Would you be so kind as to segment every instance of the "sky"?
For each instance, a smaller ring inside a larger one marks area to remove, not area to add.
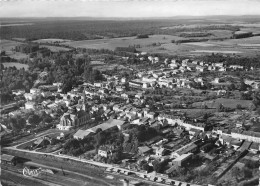
[[[260,0],[18,0],[2,1],[0,0],[0,17],[123,17],[121,18],[128,17],[161,17],[184,16],[196,16],[219,15],[260,15]]]

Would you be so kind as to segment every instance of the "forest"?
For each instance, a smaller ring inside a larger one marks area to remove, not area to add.
[[[40,39],[53,38],[75,40],[87,40],[92,39],[111,38],[133,36],[142,36],[156,34],[164,34],[175,35],[179,32],[200,32],[210,30],[227,30],[236,31],[240,28],[236,26],[226,25],[220,25],[200,26],[192,28],[186,27],[177,27],[171,28],[171,27],[179,24],[183,24],[186,20],[178,19],[152,20],[52,20],[38,19],[36,20],[29,20],[32,25],[28,25],[12,27],[1,27],[1,36],[3,39],[20,38],[25,38],[30,41]],[[167,27],[167,29],[162,29],[163,27]]]

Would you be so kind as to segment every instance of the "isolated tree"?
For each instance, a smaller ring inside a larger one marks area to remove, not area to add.
[[[10,127],[11,125],[12,130],[17,130],[18,129],[17,126],[17,122],[16,118],[13,118],[13,117],[9,119]]]
[[[9,121],[12,128],[12,130],[16,131],[17,132],[18,132],[25,127],[26,123],[26,120],[22,117],[19,115],[18,116],[10,118]]]
[[[242,78],[240,80],[240,91],[246,91],[247,90],[247,86]]]
[[[242,108],[241,104],[237,104],[236,107],[237,109],[241,110]]]
[[[224,111],[224,107],[223,104],[218,104],[217,108],[217,112],[223,112]]]
[[[248,169],[250,168],[245,167],[243,170],[244,176],[246,179],[252,178],[253,176],[252,170]]]
[[[32,125],[38,125],[39,124],[41,120],[39,116],[35,114],[31,115],[30,115],[28,119],[28,122]]]
[[[95,71],[94,69],[93,74],[94,81],[101,81],[103,78],[102,73],[100,71],[96,70]]]
[[[233,83],[231,83],[229,87],[230,92],[231,91],[236,89],[235,84]]]
[[[158,172],[158,173],[162,171],[162,167],[161,163],[157,160],[154,160],[152,164],[153,164],[153,167],[154,171]]]
[[[260,92],[255,92],[253,95],[253,104],[256,106],[254,107],[258,107],[260,104]]]

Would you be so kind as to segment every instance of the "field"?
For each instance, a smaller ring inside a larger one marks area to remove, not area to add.
[[[33,25],[33,23],[18,23],[20,24],[17,23],[15,24],[1,24],[0,27],[9,27],[20,26],[24,26]]]
[[[45,47],[43,48],[47,48],[53,52],[66,51],[70,51],[71,49],[63,47],[55,46],[44,45],[40,45],[40,48]]]
[[[241,53],[243,52],[237,51],[225,51],[217,50],[219,51],[215,50],[196,50],[191,52],[204,53],[215,53],[230,54]]]
[[[202,47],[208,47],[215,46],[215,44],[204,42],[191,42],[189,43],[184,43],[184,44],[197,46]]]
[[[191,42],[187,43],[177,44],[171,42],[172,40],[185,39],[179,36],[165,35],[150,35],[149,38],[143,39],[136,39],[136,37],[113,38],[107,39],[89,40],[77,41],[73,41],[62,43],[72,47],[78,48],[82,48],[105,49],[113,50],[117,47],[122,47],[135,46],[138,51],[142,51],[150,53],[166,53],[176,55],[182,55],[189,54],[187,55],[206,54],[212,53],[235,54],[250,56],[257,55],[260,48],[260,36],[250,37],[252,38],[236,39],[228,39],[221,41],[214,41],[210,40],[205,42]]]
[[[246,100],[231,99],[219,98],[215,100],[213,100],[202,102],[198,102],[193,104],[194,107],[200,107],[204,104],[210,108],[217,108],[219,104],[221,104],[225,107],[232,108],[236,108],[239,103],[242,107],[243,108],[249,108],[251,104],[252,106],[252,101]]]
[[[12,38],[13,40],[22,41],[26,41],[26,38]]]
[[[32,41],[40,44],[52,43],[50,44],[55,43],[60,43],[69,42],[70,40],[53,38],[48,38],[50,39],[42,39]]]
[[[128,37],[118,38],[104,39],[90,40],[76,41],[66,42],[63,44],[68,45],[77,48],[79,47],[84,48],[104,49],[114,50],[117,47],[122,47],[135,46],[140,45],[141,49],[143,47],[150,47],[154,44],[162,43],[161,44],[167,43],[171,43],[172,40],[177,39],[181,39],[181,37],[168,35],[150,35],[149,38],[143,39],[138,39],[135,37]]]
[[[23,59],[29,57],[26,54],[18,52],[15,52],[13,49],[17,46],[23,43],[15,41],[9,40],[1,40],[1,51],[5,51],[8,56],[17,60]]]
[[[113,70],[116,66],[118,70],[126,69],[127,68],[122,65],[113,64],[109,64],[109,65],[98,66],[94,66],[93,68],[94,70],[98,70],[102,72],[102,71]]]
[[[14,62],[5,62],[7,63],[2,63],[4,66],[5,67],[9,68],[7,67],[13,67],[14,66],[18,69],[25,68],[23,69],[28,70],[28,65],[27,64],[23,64]]]
[[[15,46],[17,46],[21,44],[22,43],[15,41],[7,40],[3,39],[2,41],[1,39],[1,51],[12,51],[13,48],[14,50]]]
[[[238,39],[231,39],[233,32],[239,30],[252,32],[255,34],[260,34],[260,17],[235,17],[229,16],[225,17],[212,16],[214,17],[184,18],[177,18],[142,20],[101,20],[75,19],[63,18],[56,20],[49,19],[29,20],[22,20],[34,24],[30,25],[3,27],[1,34],[2,38],[25,38],[41,44],[54,43],[59,43],[77,48],[109,49],[113,50],[117,47],[123,47],[134,46],[137,50],[152,53],[165,53],[175,55],[187,55],[191,56],[198,55],[206,55],[210,53],[215,53],[234,54],[242,56],[254,56],[259,55],[260,41],[260,36],[255,36],[250,38]],[[4,43],[8,40],[4,40],[3,48],[12,48],[20,42]],[[142,39],[136,39],[137,34],[148,34],[150,38]],[[56,52],[62,50],[67,51],[68,49],[63,48],[49,47],[52,51]],[[172,41],[184,40],[186,43],[180,44],[172,43]],[[8,20],[3,20],[4,24],[9,24]],[[194,42],[194,38],[196,40],[203,40],[203,42]],[[187,43],[189,38],[192,42]]]
[[[12,51],[6,51],[6,55],[7,55],[12,58],[18,60],[28,58],[28,55],[24,53]]]
[[[173,43],[167,43],[160,45],[162,46],[148,47],[144,47],[140,50],[154,53],[160,53],[179,54],[181,55],[186,53],[191,55],[196,54],[222,53],[225,54],[237,54],[245,56],[252,56],[259,55],[260,43],[260,36],[256,36],[254,37],[239,39],[229,39],[222,41],[216,41],[198,42],[194,42],[179,44],[177,45]]]

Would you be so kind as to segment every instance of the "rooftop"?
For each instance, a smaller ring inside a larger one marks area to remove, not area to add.
[[[124,124],[125,122],[125,121],[114,119],[109,119],[109,120],[101,124],[96,126],[86,130],[92,132],[96,133],[97,129],[99,129],[99,128],[103,131],[113,127],[116,126],[120,126]]]
[[[14,158],[14,156],[5,154],[2,154],[1,156],[1,160],[8,161],[12,161]]]
[[[87,136],[91,133],[93,132],[91,132],[86,130],[82,130],[80,129],[73,135],[75,139],[76,138],[82,139],[86,136]]]

